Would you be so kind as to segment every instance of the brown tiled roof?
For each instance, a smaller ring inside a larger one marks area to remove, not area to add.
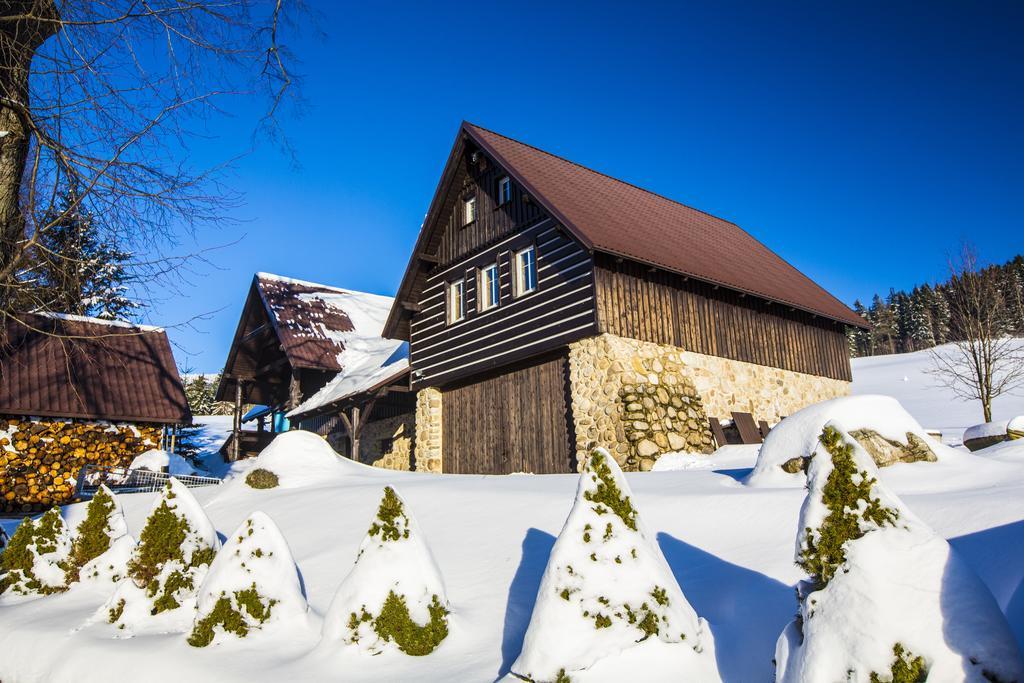
[[[256,282],[261,297],[270,315],[279,340],[293,368],[309,368],[332,371],[341,371],[338,356],[345,346],[334,334],[354,331],[354,326],[348,314],[338,305],[329,302],[329,297],[345,294],[346,290],[264,273],[256,273]]]
[[[5,323],[6,335],[0,346],[0,414],[158,423],[190,423],[191,415],[167,336],[163,330],[97,321],[88,318],[23,315],[24,325],[9,318]]]
[[[676,272],[860,327],[866,323],[853,311],[737,225],[475,125],[464,122],[463,130],[527,189],[550,212],[590,248]]]

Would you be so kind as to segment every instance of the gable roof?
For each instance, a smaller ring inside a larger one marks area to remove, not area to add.
[[[117,323],[91,318],[53,314],[28,314],[19,316],[24,324],[8,317],[4,324],[6,341],[0,348],[0,414],[174,424],[191,422],[191,414],[166,333],[158,328]]]
[[[866,323],[852,310],[737,225],[468,122],[463,122],[448,164],[452,165],[462,144],[472,142],[503,167],[533,197],[588,249],[605,252],[783,304],[850,325],[864,327]],[[440,204],[436,195],[417,244],[418,251],[437,217],[431,215]],[[416,251],[397,298],[400,302],[408,298],[416,255]],[[385,333],[393,333],[398,325],[397,311],[393,311]]]

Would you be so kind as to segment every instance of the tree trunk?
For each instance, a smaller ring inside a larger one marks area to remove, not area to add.
[[[31,133],[29,122],[29,76],[32,59],[40,46],[59,29],[57,8],[53,0],[9,0],[3,4],[3,17],[21,17],[12,21],[0,21],[0,309],[5,311],[8,297],[7,283],[14,275],[24,252],[25,220],[20,202],[22,182],[30,145]]]

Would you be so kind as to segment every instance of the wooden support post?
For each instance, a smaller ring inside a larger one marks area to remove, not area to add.
[[[288,409],[290,410],[296,408],[302,402],[302,398],[300,376],[300,371],[296,369],[292,369],[289,385],[289,390]]]
[[[343,409],[339,414],[340,419],[348,434],[350,443],[350,458],[355,461],[359,462],[360,442],[360,437],[361,431],[372,413],[373,408],[377,399],[376,395],[362,406],[358,405],[353,405],[349,410],[349,414],[346,414]]]
[[[236,461],[239,459],[241,423],[242,391],[241,380],[236,380],[236,386],[233,410],[231,460]]]

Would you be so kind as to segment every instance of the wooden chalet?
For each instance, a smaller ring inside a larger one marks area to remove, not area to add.
[[[460,127],[384,329],[384,336],[408,342],[412,389],[416,391],[416,468],[434,471],[480,473],[575,471],[580,455],[596,444],[609,447],[626,468],[648,469],[662,452],[713,448],[708,419],[740,411],[771,422],[809,403],[847,393],[851,376],[845,328],[864,324],[856,314],[737,225],[475,125],[465,123]]]
[[[217,399],[234,402],[233,434],[223,449],[229,460],[257,454],[281,429],[302,428],[328,436],[339,451],[359,456],[359,437],[369,421],[412,411],[399,400],[383,400],[375,408],[376,396],[356,401],[349,395],[354,385],[331,383],[336,377],[362,378],[368,364],[378,369],[405,348],[401,342],[382,339],[380,333],[392,303],[390,298],[259,272],[253,278],[217,392]],[[247,404],[265,405],[271,417],[271,431],[242,431],[242,409]],[[326,388],[341,386],[341,393],[319,393]],[[376,379],[392,380],[387,371]]]

